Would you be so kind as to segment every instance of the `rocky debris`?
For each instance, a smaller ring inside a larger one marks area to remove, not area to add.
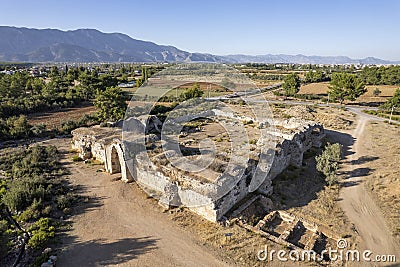
[[[301,120],[311,120],[319,123],[326,128],[341,129],[348,129],[352,126],[353,122],[347,118],[345,118],[345,115],[341,115],[334,111],[341,111],[335,108],[329,108],[326,113],[319,109],[315,111],[312,107],[305,105],[295,105],[297,106],[292,106],[282,111],[283,117],[290,117],[291,119],[295,118]]]
[[[353,121],[344,118],[334,113],[320,113],[316,115],[315,120],[321,124],[326,128],[341,129],[350,129],[353,123]]]
[[[284,111],[283,113],[287,116],[294,117],[299,119],[308,120],[314,120],[315,116],[314,115],[315,112],[311,107],[303,105],[299,105],[295,106],[292,106]]]

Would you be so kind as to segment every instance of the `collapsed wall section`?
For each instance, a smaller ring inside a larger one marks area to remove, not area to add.
[[[84,159],[95,158],[105,164],[105,170],[110,173],[121,172],[123,181],[135,181],[143,187],[150,195],[161,196],[160,202],[166,205],[176,204],[185,206],[207,219],[213,221],[218,221],[237,203],[246,197],[250,193],[249,185],[254,176],[257,162],[248,162],[245,171],[241,177],[236,177],[236,184],[225,194],[217,199],[213,197],[218,189],[215,184],[201,181],[194,179],[190,175],[177,172],[164,164],[157,166],[153,164],[142,164],[141,158],[148,156],[146,150],[134,156],[133,160],[127,161],[124,157],[123,151],[124,147],[121,141],[121,128],[110,128],[92,127],[90,128],[80,128],[73,131],[72,147],[79,151],[80,156]],[[325,136],[323,127],[311,121],[290,119],[292,120],[279,120],[275,121],[276,131],[267,133],[279,139],[274,152],[275,156],[268,173],[260,173],[266,177],[257,190],[260,194],[269,195],[272,191],[272,180],[290,165],[301,166],[303,158],[303,153],[313,146],[320,147],[321,139]],[[222,173],[217,179],[218,182],[224,182],[230,177]],[[137,121],[144,128],[152,128],[145,124],[146,120]],[[266,140],[259,140],[260,145]],[[157,124],[157,129],[161,126]],[[132,175],[129,170],[132,169]],[[153,141],[157,139],[155,136]]]

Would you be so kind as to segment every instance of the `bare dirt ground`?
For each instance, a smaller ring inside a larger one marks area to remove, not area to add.
[[[364,186],[365,180],[365,173],[368,169],[361,163],[366,163],[367,159],[371,156],[363,146],[365,131],[365,127],[370,117],[364,115],[360,112],[357,118],[357,127],[350,133],[355,141],[351,147],[342,171],[344,176],[343,187],[340,194],[340,199],[339,203],[349,219],[354,223],[355,229],[359,234],[361,239],[360,246],[361,249],[369,249],[375,254],[396,255],[396,259],[400,259],[400,248],[394,237],[393,237],[382,212],[369,194]],[[372,263],[369,265],[365,262],[359,266],[383,266],[383,264],[379,265]]]
[[[62,161],[71,173],[68,178],[72,183],[81,187],[83,194],[88,196],[88,201],[75,208],[75,214],[72,218],[72,230],[66,233],[66,237],[62,239],[61,249],[57,266],[198,266],[227,266],[228,264],[218,259],[218,255],[200,244],[198,244],[194,238],[168,218],[168,214],[163,213],[163,208],[147,197],[137,186],[118,181],[118,175],[111,175],[101,172],[95,172],[103,166],[92,166],[82,163],[73,163],[68,152],[70,147],[69,139],[55,139],[44,143],[56,145],[64,155]]]
[[[363,148],[368,152],[369,158],[364,160],[369,163],[363,164],[366,171],[366,184],[367,188],[382,209],[384,214],[387,219],[393,234],[397,237],[397,241],[400,242],[400,154],[400,144],[397,137],[400,137],[400,126],[390,124],[381,122],[371,122],[366,125],[365,129],[366,133],[363,144]]]

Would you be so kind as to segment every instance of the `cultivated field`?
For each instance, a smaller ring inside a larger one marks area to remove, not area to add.
[[[312,83],[304,85],[301,85],[300,90],[298,94],[327,94],[329,87],[328,89],[329,82],[322,82],[318,83]]]
[[[28,119],[29,123],[33,125],[44,124],[46,125],[47,129],[51,129],[60,127],[62,123],[68,120],[76,121],[80,119],[84,114],[88,115],[92,114],[96,112],[96,107],[89,105],[79,107],[62,109],[60,110],[52,111],[36,113],[28,115]]]
[[[374,104],[378,105],[387,101],[388,98],[393,96],[396,90],[400,86],[384,85],[366,85],[367,92],[361,96],[355,101],[351,103],[363,103]],[[327,95],[329,88],[329,82],[321,82],[319,83],[313,83],[302,85],[300,89],[299,94],[325,95]],[[373,91],[377,88],[382,92],[378,96],[374,96]],[[351,101],[345,101],[350,102]]]
[[[372,85],[368,85],[367,87],[366,85],[367,92],[356,100],[356,102],[371,103],[383,103],[387,101],[389,97],[393,96],[397,88],[400,88],[399,86],[385,85],[380,85],[376,86]],[[373,96],[373,92],[377,87],[381,92],[378,96]]]

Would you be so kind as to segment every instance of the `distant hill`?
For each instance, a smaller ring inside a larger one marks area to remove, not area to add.
[[[231,62],[236,62],[240,63],[244,62],[251,63],[286,63],[309,64],[377,64],[375,65],[384,64],[397,64],[400,62],[394,62],[380,59],[372,57],[368,57],[363,59],[352,59],[348,57],[344,56],[307,56],[299,54],[297,55],[288,55],[282,54],[276,55],[269,54],[265,55],[259,55],[255,56],[243,55],[229,55],[224,58]]]
[[[91,29],[81,29],[70,31],[64,31],[53,29],[34,29],[0,26],[0,61],[18,61],[41,62],[167,62],[198,61],[221,62],[222,58],[208,54],[192,53],[180,50],[172,46],[168,46],[158,45],[154,43],[134,39],[124,34],[118,33],[103,33],[97,30]]]
[[[294,55],[262,55],[258,56],[238,55],[219,56],[215,55],[200,53],[192,53],[184,51],[172,46],[159,45],[151,42],[133,39],[127,35],[119,33],[104,33],[94,29],[81,29],[69,31],[63,31],[55,29],[39,29],[21,28],[5,26],[0,26],[0,61],[25,62],[194,62],[198,61],[207,62],[246,63],[299,63],[322,64],[389,64],[396,63],[371,57],[363,59],[353,59],[341,56],[332,57]]]

